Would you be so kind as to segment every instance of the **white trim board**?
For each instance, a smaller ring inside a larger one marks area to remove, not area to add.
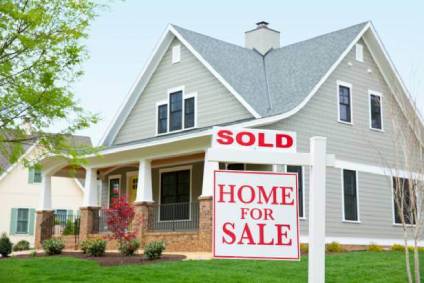
[[[324,239],[326,243],[337,242],[341,244],[348,245],[366,245],[375,244],[385,246],[390,246],[394,244],[398,244],[403,245],[405,241],[401,238],[397,239],[392,239],[376,238],[354,237],[342,237],[332,236],[328,236]],[[303,243],[308,243],[308,236],[306,235],[301,235],[299,240]],[[413,245],[413,240],[411,239],[409,240],[408,241],[408,245]],[[424,246],[424,241],[419,241],[418,244],[420,246]]]

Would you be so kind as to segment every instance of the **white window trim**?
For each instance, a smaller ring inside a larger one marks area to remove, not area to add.
[[[299,215],[299,219],[301,220],[305,220],[307,219],[306,215],[306,211],[305,194],[305,176],[304,172],[305,172],[304,166],[298,165],[294,165],[293,166],[299,166],[302,168],[302,198],[303,204],[302,211],[303,215],[301,218]],[[283,164],[283,170],[285,173],[289,173],[287,171],[287,167],[288,165],[285,164],[284,166]],[[292,165],[289,165],[291,167]]]
[[[185,93],[185,86],[179,86],[172,88],[168,89],[167,94],[167,100],[162,100],[156,103],[156,123],[155,121],[156,129],[156,136],[158,136],[172,133],[176,133],[192,129],[197,128],[198,109],[198,105],[197,92]],[[170,107],[169,103],[170,99],[170,95],[178,91],[182,91],[182,129],[170,131]],[[185,121],[185,99],[194,97],[194,126],[186,128],[184,127]],[[168,115],[167,120],[167,131],[163,133],[159,133],[158,124],[158,107],[167,104],[167,111]]]
[[[122,184],[122,179],[121,181],[122,176],[120,174],[117,174],[113,175],[109,175],[108,178],[107,188],[108,192],[107,205],[108,208],[110,208],[110,180],[113,179],[119,179],[119,183],[120,189],[119,195],[121,194]]]
[[[384,123],[383,102],[383,94],[379,92],[371,90],[368,90],[368,95],[369,113],[369,129],[375,131],[380,132],[384,132]],[[380,98],[380,104],[381,122],[381,129],[375,128],[372,127],[371,105],[371,98],[372,94],[374,96],[379,96]]]
[[[358,171],[349,169],[341,168],[341,185],[342,191],[341,189],[342,196],[341,201],[342,199],[342,222],[345,223],[361,224],[360,210],[360,201],[359,190],[358,175]],[[357,212],[358,220],[347,220],[345,217],[344,197],[344,170],[353,171],[355,172],[356,186],[357,209]]]
[[[362,44],[357,43],[355,46],[355,57],[356,61],[360,62],[364,62],[364,49]],[[360,49],[360,53],[359,51]]]
[[[132,177],[137,176],[138,178],[138,171],[130,171],[126,172],[126,198],[129,203],[129,195],[130,181],[130,177]],[[138,191],[138,187],[137,185],[137,189]]]
[[[183,222],[192,221],[192,213],[191,209],[192,197],[192,165],[186,165],[184,166],[179,166],[159,169],[159,180],[158,185],[159,183],[159,197],[158,201],[159,207],[161,204],[161,183],[162,175],[163,173],[174,172],[178,171],[189,170],[190,174],[190,179],[189,184],[190,188],[189,199],[189,218],[187,219],[175,220],[161,220],[160,215],[160,208],[158,211],[158,222],[162,223],[171,222]]]
[[[16,225],[15,230],[16,235],[29,235],[30,227],[30,210],[34,208],[24,207],[17,207],[16,210]],[[18,210],[21,209],[27,209],[28,211],[28,218],[27,223],[28,221],[27,227],[27,231],[24,233],[19,233],[17,232],[18,220]],[[34,221],[35,223],[35,220]]]
[[[180,62],[181,60],[181,45],[179,44],[177,44],[172,47],[171,58],[172,56],[172,64],[175,64]]]
[[[337,98],[337,112],[338,120],[336,120],[340,123],[348,125],[352,125],[354,124],[353,113],[353,89],[352,84],[338,80],[337,83],[337,92],[336,90]],[[342,121],[340,118],[340,95],[339,91],[341,85],[350,89],[350,112],[351,122]]]

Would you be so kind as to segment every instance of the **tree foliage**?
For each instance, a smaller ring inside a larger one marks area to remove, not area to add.
[[[87,36],[88,29],[91,22],[95,17],[98,6],[92,0],[1,0],[0,5],[0,153],[12,162],[22,155],[26,144],[37,142],[49,153],[57,153],[65,151],[77,161],[79,156],[92,150],[91,148],[79,147],[69,142],[68,136],[81,129],[86,128],[97,121],[97,116],[84,110],[74,96],[71,84],[83,74],[82,64],[87,58],[87,53],[83,41]],[[53,125],[59,129],[56,134],[47,134]]]

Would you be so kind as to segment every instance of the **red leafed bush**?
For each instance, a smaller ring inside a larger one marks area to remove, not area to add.
[[[133,206],[127,202],[123,196],[118,198],[113,198],[110,208],[105,209],[106,219],[109,231],[113,233],[107,237],[114,239],[118,241],[119,245],[121,245],[132,240],[136,238],[136,234],[135,231],[131,231],[131,224],[138,226],[135,219],[135,211]]]

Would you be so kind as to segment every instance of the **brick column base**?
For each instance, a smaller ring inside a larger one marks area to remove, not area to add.
[[[94,226],[99,224],[97,220],[100,207],[83,207],[81,208],[80,209],[80,223],[79,240],[82,241],[86,240],[90,234],[95,233],[96,233],[98,229],[99,228]]]
[[[213,230],[212,223],[212,212],[213,214],[212,198],[211,196],[207,197],[202,197],[202,195],[199,199],[199,238],[201,250],[206,251],[212,251],[212,228]]]
[[[34,244],[36,249],[41,249],[42,247],[42,242],[47,239],[49,239],[52,237],[52,233],[54,224],[54,212],[51,210],[44,210],[42,211],[37,211],[36,214],[35,238],[35,240]]]
[[[150,202],[134,202],[135,214],[133,225],[133,230],[134,232],[135,230],[137,239],[140,241],[140,248],[144,248],[145,243],[144,234],[148,229],[149,213],[149,207],[154,203]]]

